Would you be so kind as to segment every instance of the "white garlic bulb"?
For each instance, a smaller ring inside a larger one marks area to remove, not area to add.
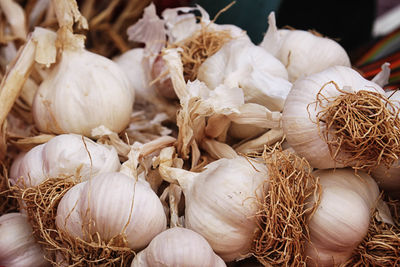
[[[205,239],[197,233],[189,229],[178,227],[174,227],[164,231],[156,236],[147,247],[136,255],[130,267],[161,267],[165,266],[184,267],[201,267],[205,266],[220,267],[226,266],[225,262],[218,256],[214,252]]]
[[[293,82],[299,78],[305,76],[321,71],[329,67],[338,65],[350,67],[351,65],[349,57],[343,47],[338,43],[331,39],[318,36],[309,32],[300,30],[290,30],[284,29],[278,30],[276,26],[274,11],[268,16],[269,27],[260,46],[262,47],[279,59],[286,67],[289,75],[289,81]]]
[[[277,59],[263,49],[251,43],[251,41],[242,39],[234,39],[223,46],[217,53],[210,57],[200,66],[198,74],[198,79],[206,83],[209,88],[213,89],[217,87],[221,84],[234,85],[238,86],[243,90],[245,97],[245,102],[256,103],[265,106],[274,111],[282,111],[284,101],[291,87],[291,83],[287,81],[288,75],[284,65]]]
[[[251,161],[243,157],[238,157],[231,159],[222,158],[207,165],[202,173],[194,173],[172,168],[169,179],[176,179],[181,187],[185,196],[185,227],[195,231],[203,236],[209,243],[215,252],[225,261],[229,261],[238,260],[249,256],[250,251],[256,226],[256,220],[255,216],[258,211],[257,198],[262,191],[264,182],[268,179],[267,171],[265,165]]]
[[[349,259],[357,245],[361,242],[366,235],[368,230],[372,212],[376,206],[379,195],[379,190],[377,185],[373,179],[365,173],[360,171],[356,174],[354,170],[350,169],[332,169],[328,170],[317,170],[312,173],[320,178],[320,182],[322,189],[321,200],[315,212],[312,216],[308,224],[311,240],[307,244],[305,253],[310,259],[310,265],[321,266],[328,266],[339,265]]]
[[[342,66],[335,66],[322,71],[297,80],[287,96],[282,114],[282,125],[288,144],[300,155],[306,158],[313,167],[323,169],[338,167],[343,167],[341,163],[334,161],[330,153],[329,148],[321,133],[326,127],[324,123],[320,121],[320,129],[317,124],[317,114],[323,109],[316,102],[318,93],[323,89],[322,94],[328,98],[335,98],[341,94],[338,88],[347,92],[357,92],[361,90],[369,91],[384,94],[383,89],[377,84],[365,79],[357,72],[350,68]],[[339,154],[339,157],[345,158],[347,156]]]
[[[33,148],[12,164],[10,175],[10,179],[12,183],[17,183],[21,184],[25,183],[25,186],[36,186],[48,178],[65,177],[73,175],[80,176],[82,180],[86,180],[99,173],[117,171],[121,165],[115,148],[96,143],[88,138],[75,134],[64,134],[54,137],[46,143],[37,146]]]
[[[384,165],[379,166],[371,171],[371,175],[376,181],[379,187],[391,196],[396,198],[400,198],[400,160],[396,160],[392,166],[388,167]],[[392,102],[396,106],[400,107],[400,93],[397,89],[396,91],[392,90],[385,91],[385,94]]]
[[[115,62],[124,70],[135,93],[135,102],[142,102],[145,100],[149,100],[149,98],[154,97],[154,90],[150,83],[150,74],[146,67],[144,53],[144,48],[135,48],[126,52],[114,59]]]
[[[100,174],[81,184],[78,184],[69,190],[73,190],[70,195],[66,194],[66,198],[62,198],[58,207],[56,223],[58,228],[65,230],[71,237],[83,237],[86,241],[92,235],[98,233],[102,240],[106,242],[121,234],[126,238],[127,246],[135,250],[142,249],[158,234],[166,229],[167,222],[163,207],[160,200],[147,182],[143,180],[135,180],[134,178],[120,172]],[[78,222],[81,222],[81,230],[79,230]]]
[[[26,267],[35,266],[39,267],[46,266],[50,266],[50,263],[45,260],[43,251],[40,246],[35,240],[32,234],[33,231],[27,219],[26,215],[19,213],[9,213],[1,216],[0,219],[0,264],[9,267]]]
[[[75,50],[63,50],[60,61],[42,83],[38,89],[33,104],[32,111],[36,126],[40,131],[57,134],[68,133],[76,133],[91,137],[91,130],[102,125],[114,132],[120,133],[128,124],[133,109],[134,93],[124,71],[114,62],[106,58],[83,49]]]
[[[89,240],[89,233],[83,225],[83,222],[80,211],[82,194],[84,188],[87,182],[83,182],[77,184],[69,189],[65,195],[62,198],[57,207],[56,224],[58,229],[74,237],[78,237],[83,240]]]

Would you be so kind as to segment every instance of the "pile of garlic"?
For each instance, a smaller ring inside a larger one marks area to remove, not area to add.
[[[353,265],[357,263],[394,264],[397,253],[387,248],[385,259],[364,246],[374,231],[389,231],[388,246],[400,251],[399,219],[393,217],[381,194],[397,197],[400,191],[398,179],[400,148],[384,145],[400,142],[400,134],[392,134],[400,120],[394,97],[383,89],[390,72],[388,65],[370,82],[354,69],[346,52],[336,41],[304,31],[277,29],[273,12],[268,17],[269,28],[261,44],[254,44],[243,30],[233,25],[218,25],[201,6],[166,9],[158,17],[154,3],[145,8],[141,19],[126,30],[130,40],[145,45],[122,53],[110,59],[85,49],[85,36],[75,32],[88,30],[88,25],[75,0],[53,1],[48,8],[58,23],[58,31],[35,26],[30,34],[10,22],[11,31],[24,42],[4,75],[0,88],[0,133],[8,138],[1,141],[0,157],[5,159],[6,174],[0,176],[11,188],[8,192],[18,200],[19,213],[5,213],[0,218],[0,265],[13,266],[93,266],[97,264],[131,266],[242,266],[252,259],[265,266],[297,265],[320,266]],[[362,152],[343,150],[342,142],[330,139],[337,134],[345,144],[352,142],[338,134],[351,135],[348,125],[366,124],[378,114],[362,113],[358,122],[350,121],[351,112],[342,130],[334,121],[329,125],[325,113],[339,97],[356,96],[360,92],[366,94],[365,107],[369,108],[370,99],[382,101],[384,121],[394,122],[391,130],[372,123],[370,129],[392,132],[372,145],[367,143],[356,144]],[[371,151],[381,144],[383,153],[364,162],[366,151]],[[296,192],[301,180],[291,181],[298,174],[305,186]],[[287,213],[275,214],[282,202]],[[203,51],[202,59],[188,51]],[[301,199],[301,203],[286,204],[294,199]],[[365,249],[368,261],[358,251]],[[18,9],[12,0],[7,7]],[[280,155],[286,155],[290,160],[282,161]],[[301,159],[301,165],[291,159]],[[276,231],[264,232],[273,227]]]

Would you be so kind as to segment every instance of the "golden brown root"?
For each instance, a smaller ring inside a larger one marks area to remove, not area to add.
[[[341,94],[337,97],[333,99],[325,97],[322,93],[324,86],[317,96],[317,102],[322,109],[317,115],[317,123],[320,128],[322,122],[326,128],[321,132],[329,147],[333,159],[338,162],[357,169],[364,169],[369,171],[376,166],[383,164],[389,167],[400,157],[400,126],[399,109],[383,95],[378,93],[362,90],[354,93],[350,93],[338,88],[334,82],[330,82],[325,85],[333,84]],[[345,153],[345,157],[338,155],[343,155]]]
[[[124,236],[117,236],[108,242],[102,241],[99,235],[93,235],[90,242],[86,242],[80,239],[71,237],[64,232],[57,229],[55,221],[59,202],[69,189],[77,183],[77,182],[69,178],[61,179],[49,179],[35,187],[22,188],[14,187],[17,197],[22,201],[33,229],[34,236],[43,247],[48,260],[57,266],[125,266],[130,261],[134,254],[132,250],[126,247],[126,242]]]
[[[280,149],[275,149],[271,152],[264,152],[263,156],[267,165],[269,176],[269,181],[266,181],[263,199],[259,200],[260,211],[257,215],[258,225],[258,230],[255,237],[253,245],[253,253],[264,266],[305,266],[305,260],[303,257],[305,243],[309,238],[307,223],[308,219],[312,214],[319,202],[320,190],[319,180],[311,175],[311,168],[305,159],[299,157],[289,152],[285,152]]]
[[[220,31],[214,30],[210,28],[206,25],[202,24],[202,26],[200,30],[187,39],[176,45],[184,50],[180,52],[184,70],[184,76],[186,81],[194,81],[197,77],[198,70],[202,63],[209,57],[213,55],[226,43],[232,39],[231,35],[229,31]]]
[[[371,221],[367,236],[364,239],[354,252],[353,257],[348,261],[343,266],[399,266],[400,262],[400,230],[399,225],[389,225],[382,222],[378,222],[374,216]],[[399,222],[397,217],[397,223]]]
[[[0,164],[0,168],[3,168],[0,172],[0,216],[6,213],[19,210],[18,209],[18,204],[15,198],[12,197],[12,192],[9,187],[6,167],[3,165],[2,167]]]

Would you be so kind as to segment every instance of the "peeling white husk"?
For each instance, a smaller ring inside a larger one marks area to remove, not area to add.
[[[200,66],[198,74],[198,79],[206,83],[208,87],[212,89],[221,84],[235,85],[241,88],[244,92],[246,103],[257,103],[266,107],[274,111],[282,111],[284,101],[291,87],[291,83],[287,81],[288,75],[284,65],[269,53],[263,49],[251,43],[250,41],[238,39],[239,40],[233,40],[224,45],[217,53],[210,57]]]
[[[324,169],[338,167],[343,167],[343,164],[339,163],[332,158],[327,144],[321,134],[324,130],[325,125],[320,121],[320,130],[316,124],[317,118],[317,114],[321,111],[321,107],[316,104],[317,94],[323,88],[323,95],[330,99],[341,95],[336,86],[340,89],[345,89],[349,92],[356,92],[360,90],[364,90],[384,94],[384,90],[380,86],[373,82],[366,80],[357,72],[350,68],[342,66],[335,66],[322,71],[297,80],[294,84],[287,97],[282,114],[282,124],[285,135],[289,145],[295,150],[298,155],[305,157],[314,168]],[[338,157],[342,159],[348,157],[340,152]]]
[[[279,59],[287,68],[289,76],[289,81],[293,82],[299,78],[322,71],[327,68],[338,65],[350,67],[351,63],[346,51],[340,44],[333,40],[325,37],[321,37],[306,31],[298,30],[277,29],[276,25],[274,12],[271,12],[268,18],[269,27],[260,46],[262,47]]]
[[[80,135],[72,134],[64,134],[54,137],[46,143],[36,146],[29,151],[20,156],[13,162],[10,172],[10,181],[14,184],[18,183],[21,186],[36,186],[48,178],[64,178],[75,175],[78,180],[84,181],[99,173],[118,171],[121,165],[116,150],[112,147],[98,144],[87,138]]]
[[[28,221],[26,215],[14,212],[2,215],[0,218],[0,264],[9,267],[26,267],[35,266],[39,267],[50,266],[50,263],[45,260],[44,254],[39,244],[34,240],[32,228]]]
[[[68,133],[76,133],[91,137],[91,130],[102,125],[115,132],[119,133],[128,125],[134,102],[134,92],[123,70],[114,62],[106,58],[83,49],[73,50],[63,50],[60,61],[42,83],[37,92],[33,104],[32,111],[36,126],[40,131],[57,134]]]
[[[156,236],[147,247],[136,255],[130,267],[161,267],[165,266],[184,267],[198,267],[207,266],[222,267],[226,265],[220,257],[216,255],[208,243],[200,234],[188,229],[180,227],[174,227],[164,231]]]

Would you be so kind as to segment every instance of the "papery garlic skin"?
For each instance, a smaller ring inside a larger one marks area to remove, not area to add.
[[[320,106],[315,104],[318,92],[323,88],[322,94],[328,98],[334,98],[341,94],[333,84],[328,82],[333,82],[337,85],[339,89],[344,89],[348,92],[355,92],[363,90],[384,94],[384,90],[378,85],[365,79],[357,72],[350,68],[342,66],[335,66],[322,71],[297,80],[287,96],[282,114],[282,126],[288,143],[300,156],[305,157],[314,168],[325,169],[337,167],[345,167],[340,163],[334,161],[330,153],[329,148],[322,136],[325,126],[321,121],[319,130],[317,123],[317,114],[322,110]],[[339,157],[345,157],[347,156],[339,153]]]
[[[305,255],[311,258],[309,262],[310,266],[333,266],[339,265],[349,259],[357,245],[363,240],[367,233],[372,212],[376,206],[379,195],[379,191],[378,187],[372,178],[367,174],[360,171],[355,174],[355,171],[351,169],[332,169],[330,170],[318,170],[313,172],[313,175],[320,178],[320,182],[322,189],[321,200],[315,212],[312,216],[308,224],[311,240],[307,243],[306,248]]]
[[[350,59],[345,50],[340,44],[331,39],[319,36],[316,35],[310,32],[299,30],[290,30],[284,29],[278,30],[276,26],[274,13],[272,12],[269,16],[268,20],[269,24],[268,30],[260,46],[275,56],[286,66],[289,76],[289,81],[293,82],[302,77],[319,72],[327,68],[338,65],[350,67],[351,65]]]
[[[179,227],[175,227],[166,230],[157,235],[150,243],[147,247],[136,255],[130,267],[161,267],[165,266],[184,267],[201,267],[205,266],[216,267],[221,267],[226,266],[225,262],[218,256],[214,252],[205,239],[197,233],[188,229]]]
[[[135,180],[134,178],[120,172],[108,173],[100,174],[87,181],[82,190],[82,197],[80,201],[80,212],[84,226],[87,225],[88,229],[91,234],[98,232],[103,241],[108,241],[115,236],[122,234],[126,237],[127,245],[132,249],[136,250],[144,248],[156,235],[166,229],[167,222],[163,207],[160,200],[147,182],[143,180]]]
[[[9,267],[27,267],[36,266],[40,267],[45,266],[51,266],[50,263],[45,260],[43,252],[39,244],[34,240],[32,228],[27,219],[26,215],[19,213],[10,213],[0,216],[0,264]]]
[[[258,210],[257,199],[260,195],[265,180],[268,179],[267,172],[265,165],[253,162],[250,163],[244,156],[231,159],[221,159],[213,162],[207,165],[205,170],[197,175],[182,175],[176,178],[183,190],[185,197],[186,208],[185,209],[185,224],[187,228],[191,229],[200,234],[207,240],[215,252],[225,261],[239,260],[248,256],[253,241],[253,237],[256,226],[256,220],[255,216]]]
[[[274,111],[282,111],[284,101],[290,89],[292,84],[287,81],[288,75],[284,65],[277,59],[263,49],[251,43],[250,41],[241,39],[234,39],[223,46],[217,53],[210,57],[200,66],[198,74],[198,79],[206,83],[209,88],[213,89],[221,84],[236,85],[240,87],[244,92],[246,102],[255,103],[265,106]]]
[[[68,177],[73,175],[80,176],[82,180],[86,180],[99,173],[117,171],[121,165],[115,148],[96,143],[88,138],[75,134],[63,134],[55,137],[46,143],[36,146],[29,151],[19,160],[13,163],[11,169],[10,178],[11,182],[26,186],[36,186],[48,178]]]
[[[114,62],[106,58],[83,49],[78,50],[64,50],[59,63],[42,83],[37,91],[33,104],[32,111],[36,126],[40,131],[45,132],[58,134],[67,133],[76,133],[91,137],[91,130],[102,125],[115,132],[119,133],[128,125],[134,102],[134,91],[131,87],[127,77],[123,70]]]

